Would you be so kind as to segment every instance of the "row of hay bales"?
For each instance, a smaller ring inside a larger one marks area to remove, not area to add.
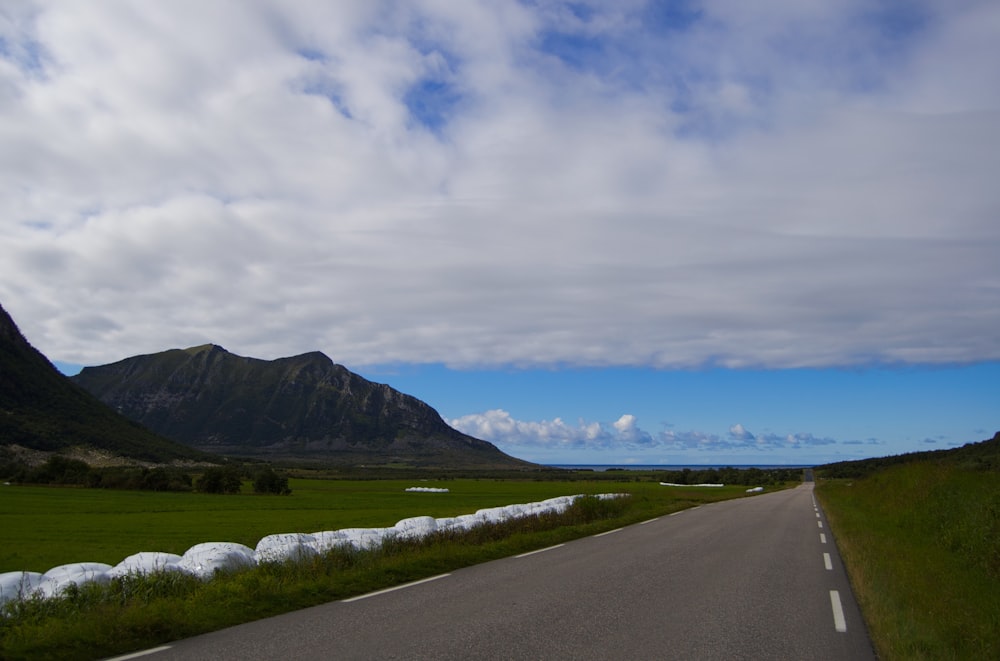
[[[710,483],[690,484],[692,485],[666,482],[660,482],[660,486],[681,487],[707,487],[720,488],[726,485],[719,483]],[[745,493],[759,493],[764,491],[764,487],[755,487],[746,489]]]
[[[104,584],[125,575],[178,571],[208,580],[218,571],[228,571],[251,567],[259,563],[303,560],[339,547],[360,550],[376,548],[389,538],[419,538],[438,531],[467,530],[477,526],[493,524],[511,519],[565,511],[580,495],[558,497],[538,502],[482,509],[472,514],[446,518],[423,516],[406,518],[387,528],[353,528],[312,533],[286,533],[269,535],[261,539],[253,549],[241,544],[229,542],[207,542],[194,545],[182,555],[160,552],[140,552],[127,557],[115,566],[93,562],[80,562],[58,566],[44,573],[17,571],[0,574],[0,605],[11,600],[25,598],[51,598],[59,595],[71,585],[81,586],[88,583]],[[615,498],[617,494],[601,494],[601,498]]]

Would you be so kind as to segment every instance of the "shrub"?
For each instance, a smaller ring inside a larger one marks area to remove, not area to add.
[[[91,469],[89,465],[82,461],[59,455],[52,455],[46,462],[29,472],[24,481],[39,484],[76,484],[80,485],[87,484]]]
[[[265,467],[255,474],[253,482],[253,489],[255,493],[262,494],[270,494],[287,495],[291,494],[291,490],[288,485],[288,477],[275,472],[271,467]]]
[[[230,494],[240,493],[242,483],[239,471],[235,467],[227,466],[222,468],[218,467],[207,468],[195,484],[196,490],[205,493]]]

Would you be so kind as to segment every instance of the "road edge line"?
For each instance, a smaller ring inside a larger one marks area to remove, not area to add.
[[[140,658],[144,656],[155,654],[170,649],[172,646],[166,645],[140,651],[107,659],[105,661],[126,661],[132,659]]]
[[[565,545],[564,542],[556,545],[544,548],[531,551],[513,556],[516,558],[522,558],[552,550],[561,547]]]
[[[451,575],[446,573],[399,585],[341,600],[342,603],[349,603],[407,588],[444,578]]]

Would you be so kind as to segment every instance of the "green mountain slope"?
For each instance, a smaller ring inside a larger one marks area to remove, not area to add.
[[[866,459],[838,462],[815,467],[822,477],[834,478],[853,478],[866,476],[896,465],[928,461],[953,463],[967,469],[1000,471],[1000,431],[991,438],[977,442],[968,443],[959,447],[929,451],[923,451]]]
[[[392,463],[463,467],[528,467],[527,463],[508,456],[489,443],[467,436],[448,426],[433,408],[384,384],[374,384],[317,352],[269,361],[234,355],[214,344],[129,358],[112,364],[86,368],[72,380],[116,410],[171,439],[197,448],[223,454],[370,464]]]
[[[176,460],[211,460],[205,454],[163,438],[115,412],[58,372],[52,364],[26,340],[8,313],[0,305],[0,446],[17,445],[35,450],[56,451],[75,446],[87,446],[132,459],[164,463]]]

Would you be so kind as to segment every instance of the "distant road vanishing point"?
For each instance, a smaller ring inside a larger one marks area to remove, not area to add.
[[[794,489],[707,505],[536,552],[482,564],[396,588],[258,621],[149,650],[143,657],[156,660],[285,659],[691,659],[859,660],[876,658],[826,521],[813,496],[813,483],[807,482]]]

